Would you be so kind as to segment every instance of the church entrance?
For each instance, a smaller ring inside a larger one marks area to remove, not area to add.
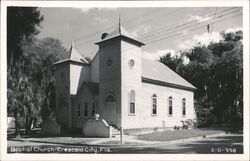
[[[108,95],[105,100],[105,107],[104,114],[104,118],[110,126],[111,125],[116,125],[116,101],[113,95]]]

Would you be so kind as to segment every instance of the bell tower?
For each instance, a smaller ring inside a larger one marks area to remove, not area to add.
[[[100,61],[99,76],[100,80],[99,89],[100,102],[99,103],[101,111],[101,116],[110,124],[114,124],[119,128],[122,124],[122,116],[128,114],[128,92],[133,89],[134,90],[140,86],[141,82],[141,74],[142,58],[141,47],[145,44],[133,38],[121,25],[120,20],[117,28],[109,34],[102,35],[102,40],[96,43],[99,47]],[[112,107],[108,105],[111,104],[107,98],[111,98],[108,96],[113,96],[114,100]]]

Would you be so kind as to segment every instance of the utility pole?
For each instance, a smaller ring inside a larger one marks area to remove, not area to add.
[[[123,140],[123,133],[122,120],[122,114],[123,116],[122,111],[122,105],[121,108],[121,118],[120,116],[121,120],[120,133],[120,143],[123,144],[124,143]],[[121,22],[120,13],[119,16],[119,22],[118,27],[120,35],[121,33]]]

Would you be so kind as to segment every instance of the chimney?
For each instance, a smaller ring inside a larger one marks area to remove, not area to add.
[[[108,35],[108,33],[103,33],[101,37],[102,40],[106,38]]]

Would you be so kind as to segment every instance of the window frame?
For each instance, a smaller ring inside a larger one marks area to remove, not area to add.
[[[88,112],[89,114],[88,107],[88,103],[86,101],[84,104],[84,109],[83,113],[84,111],[83,115],[85,118],[88,117]]]
[[[131,90],[129,93],[129,110],[128,114],[131,115],[135,115],[136,113],[136,97],[135,99],[136,95],[135,90]],[[131,94],[135,94],[133,95],[134,97],[132,101],[131,97]],[[131,105],[133,105],[133,111],[135,112],[131,112],[132,110],[131,109]]]
[[[129,59],[128,64],[130,69],[133,69],[135,66],[135,60],[133,59]],[[133,62],[133,65],[131,65],[131,62]]]
[[[172,118],[173,114],[173,99],[171,95],[169,98],[168,96],[168,116],[171,116]],[[170,108],[171,110],[171,115],[170,112]],[[171,104],[170,106],[170,102],[171,100]]]
[[[91,115],[93,118],[96,112],[96,107],[95,103],[92,103],[92,106]]]
[[[152,98],[152,108],[151,115],[153,116],[157,116],[157,107],[158,103],[157,96],[156,94],[153,94],[151,98]],[[154,114],[154,110],[155,108],[155,112]]]
[[[182,100],[182,116],[185,117],[187,113],[186,108],[186,99],[184,97]]]
[[[79,103],[77,107],[77,116],[78,118],[81,117],[81,104]]]

